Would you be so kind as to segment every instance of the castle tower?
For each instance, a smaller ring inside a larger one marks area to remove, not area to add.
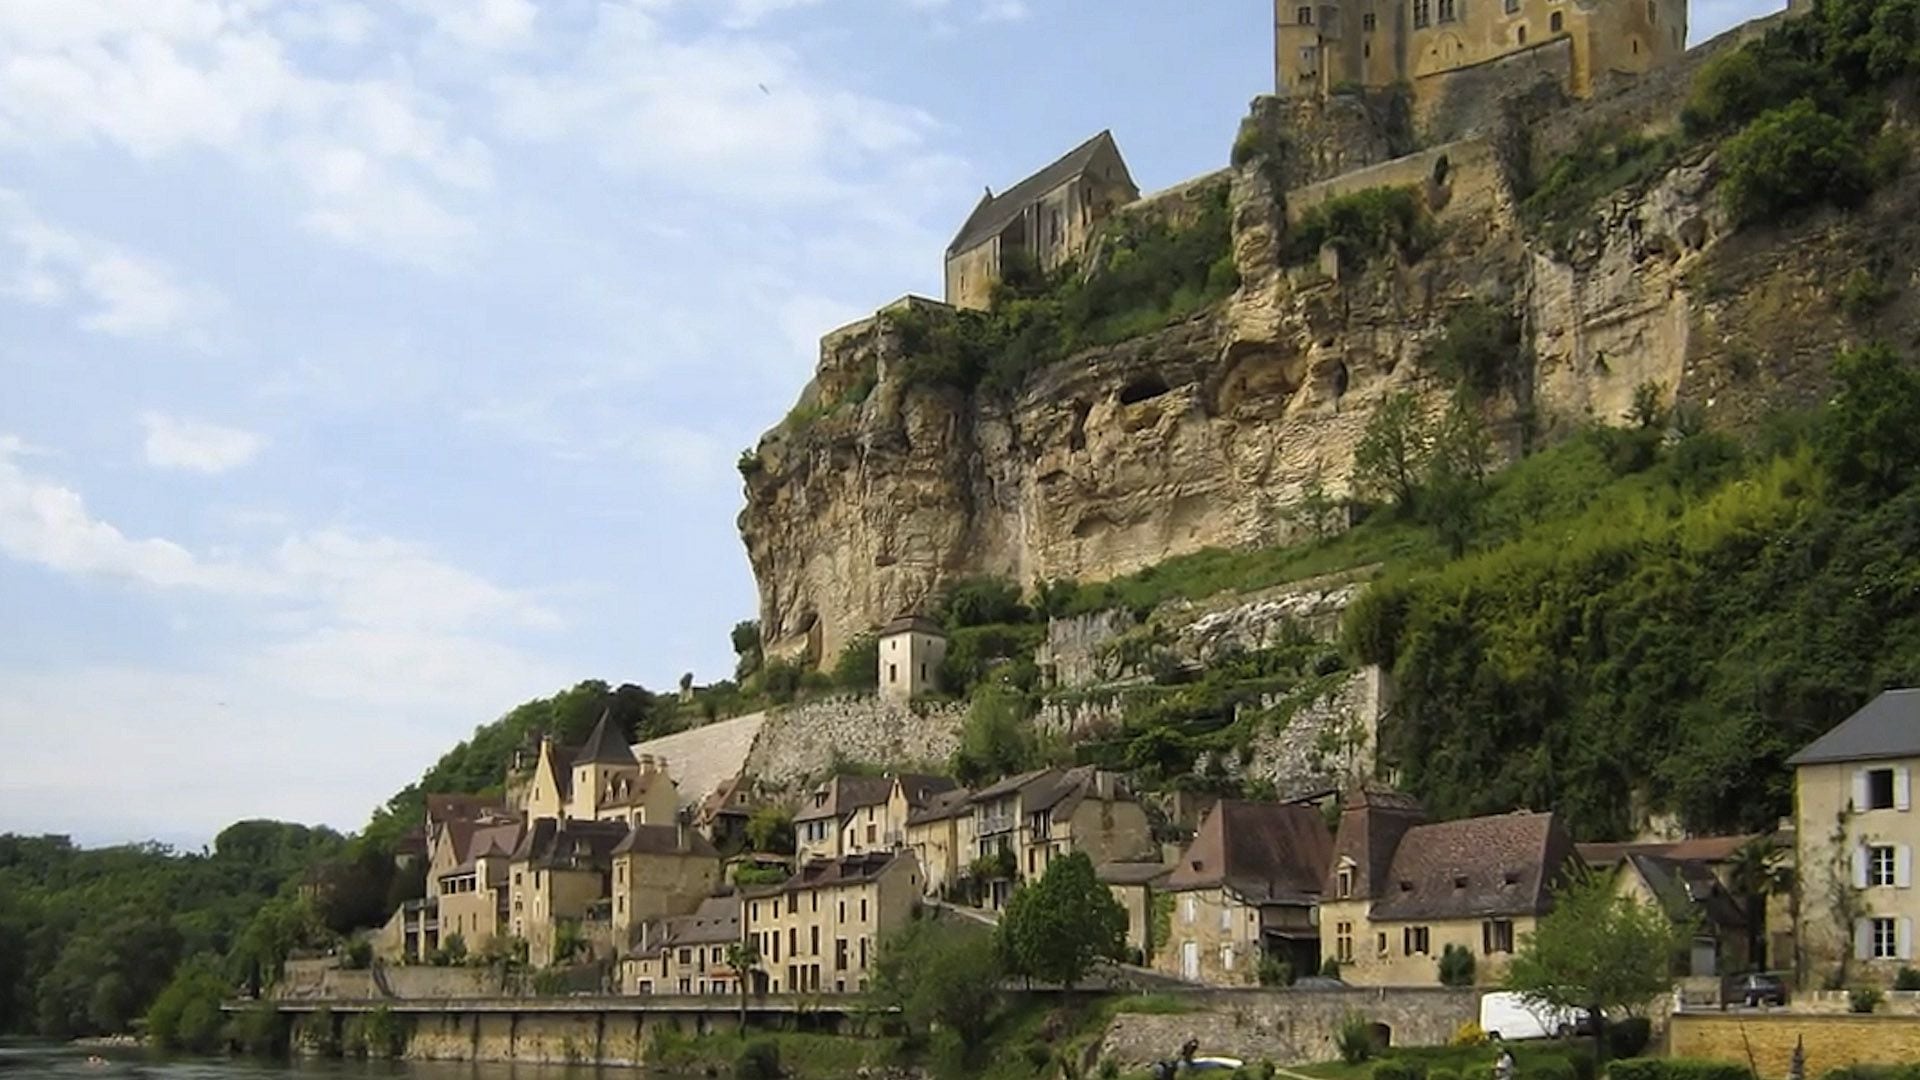
[[[574,759],[569,817],[591,820],[597,817],[607,781],[616,777],[636,778],[641,769],[618,726],[613,724],[608,709],[603,714]]]

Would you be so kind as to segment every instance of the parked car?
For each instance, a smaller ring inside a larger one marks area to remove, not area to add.
[[[1749,1008],[1764,1006],[1785,1006],[1788,1002],[1788,993],[1783,980],[1778,974],[1757,972],[1736,978],[1730,993],[1723,995],[1723,1000],[1739,1003]]]
[[[1480,1028],[1489,1035],[1512,1041],[1591,1034],[1595,1026],[1589,1012],[1577,1009],[1561,1009],[1534,1003],[1515,992],[1493,992],[1483,996],[1480,1003]]]

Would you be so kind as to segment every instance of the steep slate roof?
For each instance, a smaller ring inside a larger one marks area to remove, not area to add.
[[[511,862],[532,862],[534,868],[587,869],[605,869],[615,848],[625,839],[629,831],[626,823],[577,820],[559,821],[544,817],[533,822],[514,851]]]
[[[608,807],[637,806],[643,802],[646,796],[658,784],[672,785],[673,781],[666,773],[657,771],[644,771],[638,774],[616,774],[607,778],[601,793],[601,805]]]
[[[1887,690],[1821,737],[1789,759],[1787,763],[1793,766],[1912,757],[1920,757],[1920,688]]]
[[[1056,820],[1070,818],[1086,798],[1100,798],[1100,789],[1104,782],[1107,799],[1123,802],[1134,802],[1134,796],[1122,777],[1114,773],[1102,771],[1093,766],[1079,766],[1062,772],[1052,771],[1023,789],[1023,812],[1030,814],[1048,810]]]
[[[1697,929],[1709,931],[1744,928],[1747,920],[1739,905],[1705,863],[1643,854],[1629,854],[1624,860],[1628,867],[1637,872],[1668,914],[1678,922],[1698,914],[1704,924]]]
[[[830,860],[814,860],[801,867],[781,885],[748,891],[745,895],[762,897],[820,887],[857,884],[876,880],[904,856],[899,852],[876,851]]]
[[[1518,813],[1415,826],[1403,835],[1372,911],[1375,920],[1451,919],[1541,914],[1551,907],[1551,892],[1567,862],[1577,857],[1571,839],[1553,813]]]
[[[935,794],[922,806],[910,812],[907,822],[908,826],[924,824],[955,818],[967,812],[971,803],[972,793],[963,787]]]
[[[878,636],[885,637],[903,633],[916,632],[946,637],[946,631],[940,623],[926,616],[918,614],[906,614],[897,617],[880,629]]]
[[[1059,770],[1049,769],[1039,769],[1007,777],[974,793],[971,800],[975,802],[986,802],[1016,793],[1023,793],[1030,787],[1049,782],[1058,775]]]
[[[707,839],[695,830],[676,825],[656,824],[635,825],[629,834],[613,848],[612,854],[659,855],[688,855],[717,858],[718,852]]]
[[[562,746],[556,743],[547,743],[547,751],[552,763],[553,777],[558,794],[563,803],[570,798],[572,789],[572,765],[579,748]]]
[[[884,804],[891,796],[893,780],[887,777],[835,775],[808,796],[807,804],[793,815],[796,822],[842,817],[859,808]],[[823,790],[826,796],[825,801],[816,806],[813,798]]]
[[[932,775],[903,773],[894,778],[909,808],[920,808],[936,797],[956,789],[960,786],[952,778]]]
[[[610,710],[605,710],[573,761],[574,765],[591,764],[636,765],[637,760],[617,725],[611,722]]]
[[[1362,787],[1346,796],[1335,836],[1323,896],[1337,899],[1337,875],[1342,862],[1350,859],[1354,864],[1352,898],[1373,898],[1384,894],[1390,864],[1405,832],[1424,821],[1425,815],[1418,801],[1410,796],[1384,788]]]
[[[511,857],[519,845],[522,826],[519,821],[482,827],[473,830],[461,849],[455,852],[460,864],[442,876],[474,872],[481,859],[492,857]]]
[[[995,197],[989,190],[963,225],[947,251],[950,256],[971,248],[1001,232],[1037,199],[1082,175],[1103,149],[1111,149],[1118,157],[1118,146],[1109,130],[1104,130],[1058,159]]]
[[[504,797],[496,795],[430,794],[425,797],[427,821],[440,823],[458,820],[477,820],[489,811],[505,812]]]
[[[1227,887],[1252,902],[1310,902],[1319,896],[1334,842],[1321,814],[1310,807],[1223,799],[1210,811],[1163,886],[1170,891]]]

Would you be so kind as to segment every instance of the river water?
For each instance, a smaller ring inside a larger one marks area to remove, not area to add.
[[[95,1051],[65,1047],[21,1046],[0,1046],[0,1080],[591,1080],[602,1075],[608,1080],[635,1080],[644,1074],[631,1069],[520,1064],[417,1063],[328,1061],[275,1061],[240,1058],[228,1059],[163,1058],[132,1050]]]

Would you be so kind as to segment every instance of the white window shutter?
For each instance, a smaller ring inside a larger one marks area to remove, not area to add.
[[[1872,922],[1871,918],[1862,918],[1856,921],[1855,934],[1855,958],[1861,960],[1868,960],[1872,958],[1873,938]]]
[[[1868,777],[1865,769],[1855,771],[1853,782],[1852,807],[1856,812],[1863,811],[1868,807]]]
[[[1911,888],[1912,853],[1910,846],[1902,844],[1897,846],[1895,850],[1895,887],[1902,889]]]
[[[1897,921],[1897,931],[1896,954],[1897,958],[1904,961],[1913,959],[1912,918],[1902,917]]]
[[[1911,794],[1911,776],[1910,769],[1904,765],[1894,769],[1894,801],[1896,810],[1904,812],[1910,810]]]
[[[1852,852],[1852,860],[1853,882],[1856,888],[1864,889],[1869,887],[1870,852],[1865,844],[1855,846]]]

